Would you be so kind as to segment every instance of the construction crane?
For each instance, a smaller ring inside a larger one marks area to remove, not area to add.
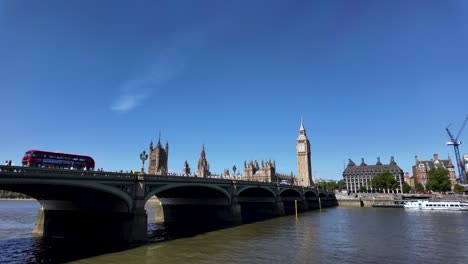
[[[462,144],[462,142],[457,140],[459,137],[468,120],[468,115],[467,115],[462,126],[461,127],[455,138],[454,138],[452,134],[449,130],[449,128],[450,124],[446,129],[450,139],[451,140],[446,143],[446,145],[453,145],[455,153],[458,170],[461,184],[465,184],[465,169],[463,164],[461,164],[462,161],[460,155],[458,146]]]

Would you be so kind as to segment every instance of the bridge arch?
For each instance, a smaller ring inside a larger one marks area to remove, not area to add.
[[[284,211],[286,215],[293,214],[297,205],[300,211],[303,207],[304,201],[303,201],[301,192],[293,188],[286,188],[282,190],[281,191],[279,195],[280,197],[280,201],[283,203]]]
[[[58,180],[56,179],[51,180],[23,179],[16,179],[14,183],[1,183],[2,189],[3,189],[26,194],[37,200],[42,205],[44,205],[44,200],[62,200],[77,201],[83,198],[83,193],[79,193],[82,191],[90,191],[109,198],[113,197],[116,199],[121,201],[125,206],[125,208],[120,207],[120,211],[124,209],[127,212],[131,212],[133,208],[133,199],[128,192],[133,191],[128,188],[127,192],[122,189],[115,186],[107,185],[100,183],[93,183],[81,181]],[[73,193],[76,189],[77,193]]]
[[[317,197],[317,193],[315,191],[311,190],[307,191],[304,193],[305,198],[306,197],[313,198]]]
[[[262,196],[270,196],[266,194],[268,193],[271,194],[272,197],[276,198],[277,195],[276,194],[271,188],[260,186],[244,186],[246,187],[241,187],[237,192],[237,196],[242,196],[243,192],[244,194],[250,190],[262,190],[261,192]]]
[[[180,182],[178,183],[168,183],[164,185],[148,186],[149,190],[144,199],[145,203],[152,197],[155,196],[158,198],[159,202],[155,216],[159,221],[163,221],[169,225],[174,225],[183,228],[187,228],[199,226],[215,226],[217,222],[228,223],[234,221],[235,215],[231,209],[231,197],[230,192],[218,185],[213,184]]]
[[[231,201],[231,195],[226,190],[219,186],[202,184],[179,183],[177,184],[169,184],[153,189],[146,195],[144,199],[146,203],[152,196],[159,196],[156,194],[171,190],[173,191],[177,191],[177,189],[181,190],[182,189],[196,188],[200,190],[202,189],[206,189],[215,191],[218,193],[223,195],[223,198],[226,198],[229,204]]]
[[[301,197],[301,193],[298,191],[292,188],[286,188],[288,189],[284,189],[280,191],[279,195],[283,197],[283,196],[292,197]]]
[[[274,189],[268,186],[251,185],[247,185],[242,187],[238,189],[237,196],[237,201],[240,206],[241,210],[242,221],[245,223],[261,220],[267,219],[279,215],[284,215],[284,210],[278,206],[278,197]]]

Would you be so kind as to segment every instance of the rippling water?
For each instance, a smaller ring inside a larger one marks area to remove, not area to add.
[[[468,212],[406,211],[402,209],[360,208],[337,208],[300,214],[298,220],[291,216],[208,232],[197,230],[175,232],[162,226],[151,223],[148,229],[153,242],[129,249],[125,246],[114,245],[96,246],[77,245],[63,242],[30,237],[39,205],[34,202],[0,201],[0,263],[42,263],[76,261],[78,263],[335,263],[448,263],[467,263],[468,253],[465,249],[468,244]],[[154,210],[148,206],[150,222],[154,219]]]

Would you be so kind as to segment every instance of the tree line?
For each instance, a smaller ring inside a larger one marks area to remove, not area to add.
[[[407,182],[402,183],[402,192],[407,193],[428,190],[436,192],[447,192],[452,191],[452,185],[450,179],[448,170],[444,168],[433,168],[428,173],[428,181],[425,187],[420,183],[416,183],[414,191]],[[382,190],[396,190],[398,187],[398,183],[394,177],[394,175],[389,172],[384,172],[377,175],[373,177],[371,181],[371,185],[373,189]],[[464,193],[464,187],[458,184],[456,184],[453,191],[456,193]],[[370,191],[365,186],[361,186],[358,192],[366,192]]]
[[[316,182],[314,184],[315,187],[317,187],[322,190],[331,191],[337,190],[346,189],[345,183],[343,179],[338,181],[332,180],[328,180]]]
[[[24,194],[10,191],[0,190],[0,199],[26,199],[30,198],[30,197]]]

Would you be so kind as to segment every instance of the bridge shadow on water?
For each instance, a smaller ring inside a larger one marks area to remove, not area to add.
[[[0,246],[2,249],[2,255],[0,258],[0,263],[65,263],[82,259],[90,258],[96,256],[125,250],[144,245],[144,243],[139,244],[117,243],[113,242],[109,243],[101,243],[86,241],[69,241],[57,238],[50,238],[35,237],[31,238],[25,238],[0,241]]]
[[[63,239],[55,238],[32,237],[30,238],[23,238],[0,241],[0,246],[2,249],[2,255],[0,258],[0,263],[64,263],[77,260],[114,252],[125,250],[137,246],[135,245],[112,243],[107,244],[88,241],[68,241]]]
[[[174,223],[152,223],[148,224],[148,243],[160,242],[183,238],[196,236],[201,234],[218,230],[237,226],[247,224],[264,221],[271,220],[273,217],[266,215],[258,215],[253,214],[249,215],[243,215],[242,223],[235,224],[223,222],[213,222],[205,223],[195,222],[191,224],[187,223],[182,223],[178,224]]]
[[[160,242],[183,238],[196,236],[205,233],[236,226],[232,224],[212,223],[206,225],[188,224],[175,224],[153,223],[148,225],[148,243]]]
[[[225,228],[235,226],[236,225],[216,224],[211,224],[203,226],[199,225],[173,225],[160,223],[152,223],[148,225],[148,241],[139,243],[118,243],[114,241],[109,242],[95,241],[91,240],[87,241],[71,241],[59,238],[36,237],[13,239],[0,241],[0,247],[2,251],[0,255],[0,263],[65,263],[93,257],[101,255],[130,249],[150,244],[159,243],[176,239],[191,237],[201,234]]]

